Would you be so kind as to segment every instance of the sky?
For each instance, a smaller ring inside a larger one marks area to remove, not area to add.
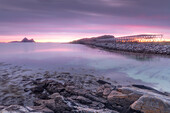
[[[0,42],[7,42],[15,40],[20,40],[25,37],[34,39],[39,42],[67,42],[78,39],[82,38],[98,36],[103,35],[113,35],[117,37],[121,36],[148,33],[164,34],[164,38],[170,38],[170,0],[0,0]]]

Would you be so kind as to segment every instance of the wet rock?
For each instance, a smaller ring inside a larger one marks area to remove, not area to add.
[[[105,88],[103,92],[103,96],[107,97],[111,92],[111,88]]]
[[[31,106],[26,108],[30,110],[30,113],[53,113],[55,112],[51,110],[46,107],[42,106]]]
[[[44,90],[45,89],[41,86],[38,86],[31,88],[31,91],[34,93],[42,93]]]
[[[99,102],[97,102],[93,101],[91,105],[89,106],[95,109],[102,109],[106,106],[105,105]]]
[[[31,89],[28,88],[25,88],[24,91],[27,92]]]
[[[163,98],[154,96],[149,96],[145,95],[141,97],[129,107],[131,107],[131,109],[143,112],[144,113],[170,113],[170,100],[167,100]]]
[[[46,105],[44,104],[49,103],[49,100],[37,99],[39,100],[35,100],[34,103],[35,106]],[[54,100],[53,98],[53,102],[54,104]],[[50,100],[52,100],[51,98]]]
[[[126,87],[120,87],[122,88],[117,88],[117,91],[122,92],[120,93],[127,94],[134,93],[134,90],[131,89]],[[136,92],[136,91],[135,90],[135,92]]]
[[[54,93],[63,91],[64,89],[64,87],[61,83],[57,82],[52,82],[47,84],[45,85],[47,85],[45,89],[50,93]]]
[[[87,98],[80,96],[79,96],[75,99],[77,100],[82,104],[89,105],[87,104],[92,104],[92,101]]]
[[[75,87],[73,88],[74,87],[68,88],[68,87],[65,89],[67,92],[68,93],[71,95],[85,96],[87,94],[91,93],[89,90],[76,88]]]
[[[51,95],[50,94],[49,98],[54,99],[59,96],[61,95],[59,93],[55,93]]]
[[[36,95],[39,99],[49,99],[48,95],[49,96],[50,95],[46,92],[41,93]]]
[[[104,85],[103,85],[99,87],[98,86],[96,93],[98,96],[103,96],[104,89],[105,89]]]
[[[120,113],[118,112],[113,110],[105,109],[97,109],[99,110],[90,108],[77,107],[77,110],[75,110],[75,113]]]
[[[41,100],[41,99],[34,101],[34,104],[37,106],[41,106],[42,108],[42,106],[47,108],[53,111],[59,113],[57,112],[61,113],[59,112],[71,111],[72,110],[72,106],[71,108],[65,100],[64,97],[60,95],[57,93],[54,94],[48,97],[52,98],[54,99],[45,100]]]
[[[123,111],[127,109],[127,107],[128,109],[130,105],[134,102],[139,99],[141,95],[140,95],[133,93],[128,94],[124,94],[115,90],[114,90],[108,95],[107,99],[110,105],[111,103],[112,107],[117,109],[121,111],[123,110]],[[120,109],[120,107],[119,108],[116,106],[119,106],[124,107]]]
[[[107,100],[101,97],[97,97],[96,95],[88,94],[87,94],[83,96],[93,101],[99,102],[105,104],[107,103]]]
[[[0,106],[0,110],[4,109],[6,107],[4,106]]]
[[[62,96],[57,96],[55,99],[55,107],[54,111],[57,112],[70,111],[73,109],[72,107],[68,105],[68,104],[64,99]]]
[[[115,86],[112,86],[108,84],[105,84],[97,88],[96,93],[98,96],[104,96],[105,97],[109,95],[111,91],[112,90],[116,88]]]
[[[1,113],[30,113],[30,111],[26,108],[22,106],[16,105],[12,105],[10,106],[9,106],[1,110]]]

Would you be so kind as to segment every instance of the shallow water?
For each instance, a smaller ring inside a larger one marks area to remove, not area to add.
[[[81,73],[84,74],[92,74],[98,76],[102,76],[109,77],[117,81],[128,82],[132,82],[128,78],[130,77],[138,81],[140,80],[147,83],[151,83],[157,89],[170,92],[170,58],[166,57],[157,56],[151,55],[131,54],[119,52],[107,52],[103,50],[88,47],[84,45],[67,44],[45,43],[9,43],[5,44],[1,43],[0,46],[0,62],[3,62],[11,64],[28,68],[34,70],[47,70],[61,72]]]

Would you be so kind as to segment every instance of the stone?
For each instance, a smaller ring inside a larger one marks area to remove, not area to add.
[[[0,106],[0,110],[4,109],[6,107],[4,106]]]
[[[98,96],[103,96],[104,88],[105,88],[103,84],[102,86],[98,87],[96,93]]]
[[[39,99],[39,100],[34,101],[34,104],[37,106],[43,106],[51,109],[55,109],[55,100],[54,99],[44,100]]]
[[[105,84],[103,85],[98,87],[96,91],[96,94],[99,96],[105,96],[109,95],[112,89],[115,89],[115,86],[111,86],[110,84]]]
[[[105,105],[99,102],[97,102],[93,101],[91,105],[89,106],[96,109],[102,109],[106,106]]]
[[[111,88],[105,88],[103,92],[103,96],[108,96],[111,92]]]
[[[63,91],[64,89],[64,87],[61,83],[57,82],[53,82],[46,84],[46,87],[45,88],[50,94]]]
[[[49,96],[49,98],[54,99],[59,96],[61,95],[58,93],[53,93],[53,94]]]
[[[135,91],[129,88],[123,87],[120,88],[117,88],[117,92],[118,91],[124,94],[129,94],[134,92]]]
[[[86,94],[85,97],[93,101],[99,102],[105,104],[107,103],[107,100],[101,97],[97,97],[96,95],[88,94]]]
[[[112,107],[113,108],[118,109],[116,110],[124,111],[129,108],[130,105],[134,102],[139,99],[141,95],[138,95],[134,93],[126,94],[124,94],[115,90],[114,90],[108,95],[107,99],[109,103]],[[119,106],[121,107],[118,107]]]
[[[121,101],[124,101],[127,97],[128,99],[128,95],[124,94],[123,94],[120,92],[114,90],[108,95],[107,99],[110,104],[114,104],[114,103],[118,104],[122,104],[123,102]]]
[[[22,106],[18,105],[13,105],[9,106],[1,110],[1,113],[30,113],[28,109]]]
[[[118,112],[113,110],[105,109],[96,109],[98,110],[90,108],[77,107],[77,110],[75,110],[75,113],[120,113]]]
[[[70,107],[64,99],[63,96],[59,96],[55,98],[55,107],[54,111],[57,112],[70,111],[74,108],[71,108],[71,105]]]
[[[131,109],[143,112],[144,113],[170,113],[170,100],[169,100],[155,96],[151,95],[145,95],[141,97],[135,102],[130,106]]]
[[[77,100],[82,104],[89,105],[87,104],[92,104],[92,101],[87,98],[86,98],[82,96],[79,96],[75,99]]]
[[[53,113],[55,112],[51,110],[46,107],[42,106],[30,106],[26,108],[29,109],[31,113]]]
[[[45,89],[41,86],[38,86],[31,88],[31,91],[34,93],[42,93],[44,90]]]

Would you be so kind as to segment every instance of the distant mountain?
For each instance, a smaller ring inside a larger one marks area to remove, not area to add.
[[[27,39],[26,37],[20,41],[13,41],[9,43],[29,43],[27,42],[31,43],[34,43],[35,42],[34,39]]]
[[[20,42],[35,42],[34,39],[30,39],[30,40],[26,38],[25,38]]]

